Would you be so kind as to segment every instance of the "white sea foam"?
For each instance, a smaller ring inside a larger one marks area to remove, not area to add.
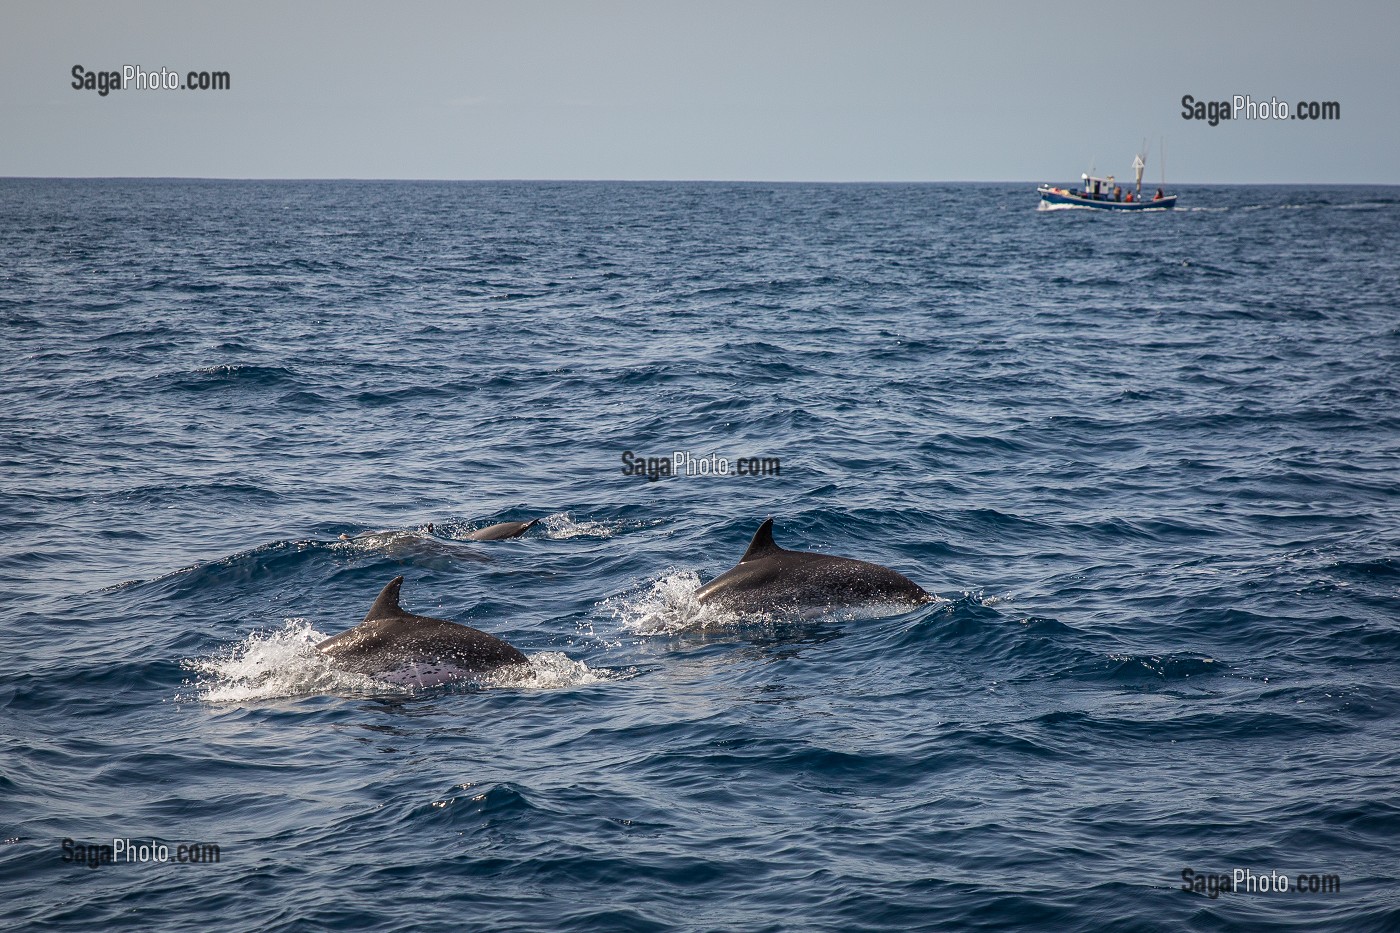
[[[986,595],[984,590],[979,590],[974,594],[970,594],[965,591],[965,595],[972,595],[982,606],[992,607],[1011,604],[1015,601],[1016,597],[1015,593],[1010,593],[998,595]]]
[[[282,629],[270,632],[256,632],[215,656],[184,661],[184,667],[196,675],[188,685],[194,688],[194,698],[214,703],[235,703],[303,695],[403,692],[403,688],[377,682],[367,677],[338,670],[332,666],[329,658],[316,650],[316,645],[329,636],[315,630],[311,623],[302,619],[289,619]]]
[[[578,537],[609,538],[613,537],[621,527],[621,523],[617,522],[580,521],[573,518],[571,512],[560,512],[545,517],[542,522],[547,538],[554,540],[560,540]]]
[[[529,668],[503,668],[486,676],[483,680],[484,685],[493,686],[545,690],[591,685],[614,679],[618,676],[608,671],[595,671],[582,662],[570,658],[562,652],[540,652],[529,656]]]
[[[640,635],[662,635],[701,630],[710,622],[719,621],[716,614],[708,612],[694,597],[701,583],[696,572],[672,568],[651,583],[615,597],[608,598],[599,603],[599,608],[607,612],[623,631]]]

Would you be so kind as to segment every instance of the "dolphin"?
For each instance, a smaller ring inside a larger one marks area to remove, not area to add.
[[[474,531],[467,535],[467,539],[476,541],[501,540],[518,537],[539,522],[538,518],[525,522],[504,522],[490,525]]]
[[[434,534],[435,528],[434,523],[427,523],[421,532],[405,531],[365,532],[353,537],[346,533],[339,534],[339,541],[350,542],[360,539],[391,539],[397,537],[409,537],[430,536]]]
[[[379,551],[388,557],[401,560],[408,559],[428,559],[445,558],[451,560],[471,561],[489,563],[493,559],[461,544],[442,540],[436,537],[434,525],[430,523],[420,530],[366,532],[352,536],[342,533],[339,537],[340,542],[351,544],[361,548]]]
[[[482,631],[450,621],[409,613],[400,606],[399,599],[404,577],[399,575],[384,587],[361,624],[318,644],[318,649],[331,658],[338,668],[400,685],[428,687],[516,664],[528,664],[527,658],[513,646]]]
[[[896,571],[861,560],[784,549],[775,543],[772,532],[773,519],[763,521],[737,565],[696,590],[698,602],[732,612],[796,613],[810,617],[833,609],[872,604],[898,604],[919,605],[935,600],[932,595]]]

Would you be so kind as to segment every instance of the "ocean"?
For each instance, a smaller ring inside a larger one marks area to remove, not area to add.
[[[672,930],[1400,930],[1400,188],[1185,185],[1172,213],[1041,212],[1027,184],[431,183],[5,179],[0,191],[0,887],[7,929],[668,931]],[[733,565],[766,517],[783,547],[870,560],[898,570],[939,598],[918,609],[837,612],[814,618],[722,617],[696,607],[694,589]],[[360,621],[382,586],[401,574],[406,608],[490,631],[531,657],[529,673],[411,690],[336,671],[313,646]],[[472,529],[541,518],[521,539],[474,543]]]

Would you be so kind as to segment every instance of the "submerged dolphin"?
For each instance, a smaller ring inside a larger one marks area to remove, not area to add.
[[[461,544],[436,538],[434,525],[429,523],[420,530],[367,532],[355,535],[341,534],[338,540],[362,548],[375,550],[395,559],[429,559],[444,558],[452,560],[491,562],[492,558]]]
[[[898,572],[866,561],[783,549],[775,543],[772,533],[773,520],[769,518],[760,526],[738,564],[696,591],[698,602],[734,612],[793,612],[809,615],[844,607],[884,603],[918,605],[932,601],[934,597]]]
[[[319,643],[318,649],[332,658],[338,668],[401,685],[432,686],[513,664],[528,664],[527,658],[513,646],[482,631],[450,621],[412,614],[400,607],[399,596],[404,577],[400,575],[385,586],[362,623],[349,630]]]
[[[501,540],[518,537],[539,522],[538,518],[525,522],[503,522],[487,526],[467,534],[467,539],[476,541]]]

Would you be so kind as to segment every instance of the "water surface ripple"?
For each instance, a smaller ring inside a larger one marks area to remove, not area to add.
[[[1180,211],[1127,216],[1035,211],[1032,186],[80,181],[2,180],[0,238],[0,887],[13,928],[300,930],[944,930],[1398,930],[1400,598],[1400,192],[1393,188],[1183,188]],[[731,565],[767,515],[785,546],[865,558],[896,568],[941,598],[904,614],[711,624],[695,614],[689,593]],[[312,644],[359,621],[384,582],[404,573],[407,607],[492,631],[534,659],[531,678],[411,693],[356,681],[321,666]],[[61,842],[115,839],[217,842],[219,864],[65,864]],[[779,458],[778,476],[624,477],[622,453]],[[1181,872],[1335,873],[1340,894],[1185,893]],[[519,541],[469,543],[472,528],[538,516],[547,519]]]

